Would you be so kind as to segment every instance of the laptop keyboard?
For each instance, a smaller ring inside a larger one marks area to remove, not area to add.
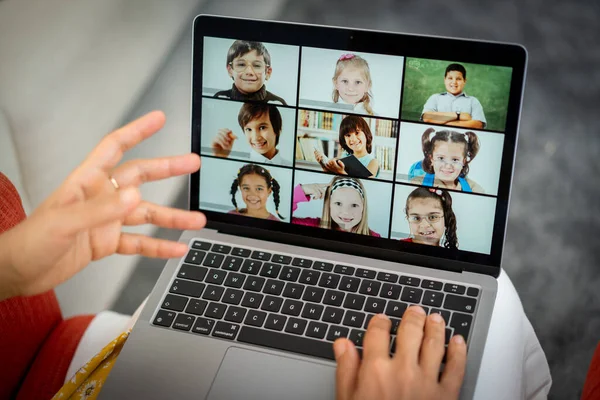
[[[332,344],[338,337],[348,337],[360,350],[367,325],[376,313],[385,313],[392,320],[390,353],[395,351],[395,335],[406,307],[417,304],[423,307],[428,314],[436,312],[441,314],[446,322],[446,345],[453,334],[461,334],[468,340],[479,295],[479,289],[455,283],[332,263],[327,261],[281,254],[197,240],[193,243],[152,320],[152,324],[183,331],[329,359],[334,360]]]

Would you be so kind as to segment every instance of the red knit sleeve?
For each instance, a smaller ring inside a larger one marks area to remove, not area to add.
[[[596,349],[589,368],[586,379],[581,398],[581,400],[595,400],[600,399],[600,342]]]

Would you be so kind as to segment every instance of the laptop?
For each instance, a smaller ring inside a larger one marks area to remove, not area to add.
[[[439,312],[447,322],[446,337],[461,333],[468,343],[468,361],[461,399],[473,397],[496,294],[504,241],[527,58],[525,48],[511,44],[201,15],[193,23],[191,150],[202,156],[202,168],[189,179],[189,209],[203,211],[210,221],[204,230],[183,232],[180,241],[190,245],[186,257],[168,261],[102,391],[102,398],[287,399],[332,399],[336,393],[332,342],[339,337],[349,337],[360,350],[366,326],[373,315],[384,312],[393,320],[392,340],[405,309],[416,303],[430,313]],[[317,146],[331,158],[341,158],[348,149],[364,164],[378,167],[377,176],[359,179],[346,171],[326,172],[308,153]]]

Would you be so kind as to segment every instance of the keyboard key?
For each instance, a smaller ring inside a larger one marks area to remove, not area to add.
[[[383,313],[385,309],[386,301],[386,300],[378,298],[373,297],[369,297],[366,302],[364,310],[368,312],[377,314],[379,313]]]
[[[203,300],[201,300],[191,299],[185,311],[186,313],[190,314],[199,315],[203,315],[207,306],[208,306],[208,302]]]
[[[264,293],[268,294],[279,295],[282,293],[285,283],[283,282],[278,280],[268,279],[263,290]]]
[[[422,289],[418,289],[410,287],[404,287],[401,298],[402,301],[407,301],[413,303],[419,303],[421,299],[423,291]]]
[[[213,268],[220,268],[222,263],[224,259],[224,255],[215,253],[208,253],[202,265]]]
[[[248,274],[254,275],[258,274],[259,271],[261,266],[262,266],[262,262],[254,260],[246,259],[248,260],[245,260],[241,269],[241,272]]]
[[[356,292],[358,289],[360,283],[360,279],[359,278],[355,278],[344,276],[341,280],[339,287],[340,290],[351,292]]]
[[[365,331],[363,330],[352,329],[352,330],[348,338],[353,342],[355,346],[360,347],[362,347]]]
[[[344,303],[343,307],[346,308],[356,310],[362,310],[363,307],[365,302],[366,298],[365,296],[352,294],[348,294]]]
[[[450,340],[453,335],[453,329],[449,328],[445,328],[445,345],[448,345]]]
[[[360,268],[358,268],[355,273],[355,276],[368,279],[375,279],[376,277],[376,271]]]
[[[224,303],[238,305],[241,301],[243,297],[244,293],[243,291],[229,288],[225,291],[225,293],[222,300]]]
[[[176,318],[174,322],[172,328],[180,330],[189,331],[192,327],[195,320],[195,317],[190,315],[183,314],[179,314]]]
[[[211,251],[218,253],[227,254],[229,254],[231,250],[231,246],[224,245],[220,244],[214,244],[211,249]]]
[[[444,303],[444,308],[451,310],[472,313],[474,312],[476,304],[476,299],[448,294]]]
[[[183,264],[180,269],[177,276],[179,277],[196,281],[202,281],[205,277],[209,269],[199,266],[195,266],[187,264]]]
[[[344,317],[343,321],[343,325],[354,327],[362,327],[365,319],[365,314],[361,312],[351,311],[347,311]]]
[[[290,318],[287,323],[285,330],[285,332],[301,335],[303,334],[308,322],[305,320],[300,319],[296,318]]]
[[[380,271],[377,275],[377,279],[381,281],[392,283],[396,283],[398,280],[398,275],[389,273],[381,272]]]
[[[444,291],[450,293],[461,295],[465,293],[466,289],[466,287],[465,286],[448,283],[444,285]]]
[[[172,323],[176,316],[176,313],[171,311],[163,310],[162,309],[157,312],[155,319],[154,318],[153,324],[162,326],[166,327],[170,327]]]
[[[325,336],[327,332],[327,325],[322,323],[311,321],[313,322],[310,322],[306,331],[306,335],[310,337],[318,338],[319,339],[323,339]]]
[[[200,297],[205,287],[205,285],[201,283],[192,282],[183,280],[175,279],[169,291],[172,293],[184,295],[192,297]]]
[[[402,287],[399,285],[389,283],[385,283],[382,287],[380,294],[380,296],[384,298],[396,300],[399,299]]]
[[[334,269],[334,272],[346,275],[354,275],[355,269],[354,267],[342,265],[336,265]]]
[[[286,297],[290,298],[299,299],[302,295],[305,286],[301,285],[292,283],[287,283],[283,292],[283,296]]]
[[[218,286],[209,285],[203,295],[202,298],[207,300],[218,301],[220,300],[222,295],[225,290],[225,288]]]
[[[342,304],[345,294],[342,292],[330,290],[327,290],[324,297],[323,303],[327,305],[339,306]]]
[[[332,342],[342,337],[347,337],[349,333],[349,329],[345,327],[339,326],[330,326],[327,336],[327,340]]]
[[[246,293],[243,300],[242,301],[241,305],[245,307],[257,309],[260,305],[262,301],[264,296],[261,294],[257,293],[253,293],[247,292],[249,293]]]
[[[232,272],[230,272],[227,276],[224,282],[225,286],[237,288],[241,288],[243,284],[246,277],[245,275]]]
[[[271,257],[271,254],[266,252],[260,251],[253,251],[251,257],[253,259],[263,261],[269,261]]]
[[[212,302],[208,305],[206,312],[205,310],[205,316],[208,317],[216,319],[221,319],[226,311],[227,305],[218,303]]]
[[[192,248],[195,249],[199,250],[203,250],[207,251],[210,250],[211,246],[211,244],[207,242],[199,241],[194,241],[192,244]]]
[[[408,307],[408,305],[404,303],[392,301],[389,301],[386,309],[385,314],[389,316],[394,316],[400,318],[401,318]]]
[[[280,275],[279,279],[286,280],[284,281],[296,282],[300,274],[301,270],[300,268],[292,267],[284,267]]]
[[[287,320],[287,317],[281,315],[275,314],[269,314],[267,317],[265,324],[265,328],[268,329],[279,331],[283,330],[284,327]]]
[[[320,261],[316,261],[313,265],[312,268],[317,270],[327,272],[331,272],[333,269],[333,264],[331,263],[324,262]]]
[[[467,290],[467,294],[468,296],[477,297],[479,294],[479,289],[474,287],[469,287]]]
[[[322,301],[325,291],[324,289],[316,287],[307,287],[304,294],[303,299],[303,300],[311,302],[319,303]]]
[[[335,274],[327,273],[323,273],[319,281],[318,285],[326,288],[333,289],[337,288],[338,283],[339,283],[341,277],[339,275]]]
[[[375,315],[376,314],[367,314],[365,320],[364,324],[364,328],[367,329],[369,324],[371,320]]]
[[[294,266],[306,268],[310,268],[312,265],[313,261],[308,259],[295,257],[297,258],[295,258],[293,259],[292,264]]]
[[[202,251],[192,250],[190,250],[187,255],[184,261],[186,263],[197,265],[201,265],[202,261],[206,255],[206,252]]]
[[[229,307],[225,315],[224,319],[227,321],[233,322],[240,323],[242,322],[244,318],[246,313],[246,309],[244,308],[232,306],[230,307]]]
[[[440,309],[434,309],[431,309],[430,314],[435,313],[436,313],[440,314],[443,318],[445,322],[446,325],[448,325],[450,321],[450,317],[451,313],[449,311]]]
[[[173,295],[168,293],[160,307],[163,308],[175,311],[183,311],[189,298],[178,296]]]
[[[214,329],[213,336],[216,337],[232,340],[235,338],[239,330],[240,326],[236,324],[226,323],[228,322],[218,321]]]
[[[459,313],[453,313],[450,324],[449,323],[450,327],[454,328],[454,335],[459,334],[464,337],[465,341],[468,339],[469,331],[471,327],[472,323],[472,316],[470,315]]]
[[[340,308],[330,307],[326,307],[323,316],[323,321],[332,323],[337,324],[341,323],[344,312],[344,310]]]
[[[215,320],[199,317],[198,317],[191,331],[195,333],[206,335],[210,334],[211,331],[214,326],[216,321]]]
[[[292,262],[292,257],[283,255],[276,254],[272,256],[271,260],[272,262],[285,265],[290,264],[291,260]]]
[[[242,258],[230,256],[226,257],[223,263],[222,268],[223,269],[231,271],[238,271],[241,267],[244,260],[243,258]]]
[[[320,276],[320,272],[313,270],[303,270],[300,276],[299,281],[301,283],[303,283],[309,285],[316,285],[318,281]]]
[[[271,296],[266,296],[262,304],[261,310],[273,312],[279,312],[280,309],[283,302],[283,299],[279,297]]]
[[[231,252],[231,255],[245,258],[249,257],[251,255],[251,251],[249,249],[239,248],[235,247]]]
[[[333,347],[330,343],[322,341],[310,339],[300,336],[279,333],[246,326],[243,326],[240,332],[237,341],[245,343],[252,344],[285,351],[334,360]]]
[[[283,307],[281,312],[284,314],[288,315],[299,316],[301,312],[302,308],[304,304],[303,302],[289,299],[286,299],[283,305]]]
[[[369,280],[363,280],[360,286],[359,293],[372,296],[377,296],[381,287],[381,283],[377,281]]]
[[[244,285],[244,289],[252,291],[259,292],[261,291],[266,280],[264,278],[251,276],[246,279],[246,283]]]
[[[219,285],[223,283],[226,277],[227,273],[228,272],[221,270],[211,270],[206,278],[205,282],[208,283],[215,284]]]
[[[423,280],[421,287],[427,289],[435,290],[439,291],[442,290],[443,285],[442,282],[430,280]]]
[[[250,325],[254,326],[261,327],[266,319],[267,313],[260,311],[253,310],[249,310],[247,314],[246,318],[244,322],[246,325]]]
[[[401,321],[400,319],[390,318],[392,325],[390,334],[396,335]]]
[[[401,276],[399,280],[400,285],[401,284],[418,287],[420,284],[421,280],[418,278],[406,276]]]
[[[443,300],[444,294],[440,292],[430,291],[431,290],[426,290],[423,297],[422,303],[425,305],[435,307],[441,307]]]
[[[260,275],[264,277],[275,278],[277,278],[278,274],[281,269],[281,265],[270,263],[265,263],[262,268],[260,272]]]
[[[320,305],[316,304],[305,304],[302,314],[302,317],[305,318],[315,320],[320,320],[324,309],[324,307]]]

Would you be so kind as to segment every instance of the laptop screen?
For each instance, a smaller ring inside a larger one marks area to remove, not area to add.
[[[201,172],[193,177],[191,206],[208,213],[209,218],[229,223],[432,256],[491,265],[498,264],[505,226],[525,59],[516,68],[514,59],[487,60],[483,52],[476,61],[467,50],[477,42],[468,42],[461,52],[447,51],[462,44],[449,39],[417,38],[423,41],[444,40],[447,48],[435,57],[416,48],[392,45],[408,40],[405,36],[375,33],[388,41],[387,47],[353,39],[367,33],[330,29],[345,37],[337,43],[319,41],[319,31],[329,29],[305,26],[307,36],[294,35],[295,25],[269,23],[288,34],[270,35],[267,22],[237,21],[241,24],[254,23],[260,28],[260,40],[252,29],[239,36],[197,27],[194,46],[193,145],[202,158]],[[515,85],[515,68],[519,72]]]

